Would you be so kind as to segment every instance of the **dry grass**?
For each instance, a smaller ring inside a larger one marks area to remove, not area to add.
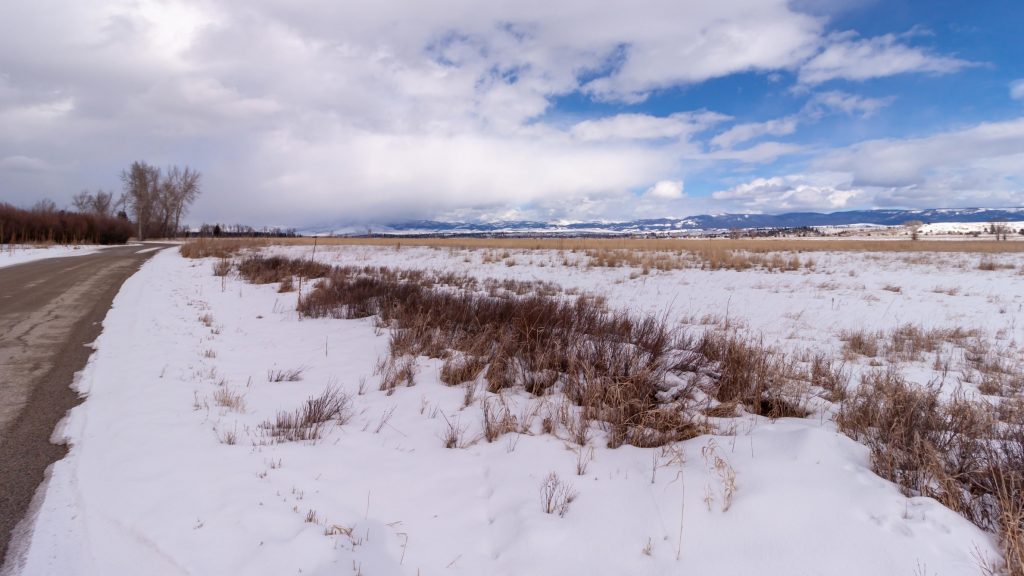
[[[269,242],[265,239],[245,238],[222,239],[200,238],[182,245],[179,250],[182,256],[189,258],[203,258],[214,257],[222,259],[227,259],[244,250],[253,249],[268,246]]]
[[[653,442],[652,433],[662,442],[693,436],[699,431],[668,411],[663,412],[657,397],[671,368],[669,352],[682,343],[676,334],[657,318],[633,318],[625,314],[609,312],[595,300],[582,296],[571,300],[535,295],[498,294],[434,288],[441,284],[437,276],[419,271],[397,271],[385,269],[336,268],[300,302],[299,312],[315,317],[359,318],[374,315],[391,330],[390,357],[381,363],[382,389],[391,390],[401,382],[402,366],[399,358],[421,356],[446,359],[441,378],[449,385],[471,381],[483,374],[492,393],[516,386],[538,396],[558,388],[592,417],[607,423],[613,430],[613,445],[628,441]]]
[[[931,496],[981,527],[999,534],[1003,548],[1006,574],[1024,576],[1024,424],[1020,412],[1010,411],[1007,420],[1000,421],[990,405],[956,394],[949,400],[943,400],[937,385],[923,387],[907,383],[894,369],[867,373],[854,394],[842,403],[836,418],[840,430],[870,447],[873,468],[879,475],[896,483],[907,496]]]
[[[711,395],[720,402],[735,405],[740,404],[750,413],[773,418],[807,416],[808,410],[802,405],[805,393],[799,383],[806,380],[794,359],[765,345],[762,341],[745,338],[727,332],[708,330],[696,346],[697,364],[690,369],[712,377],[715,383],[711,388]],[[820,363],[814,368],[820,372],[813,375],[819,384],[831,383],[842,378],[830,364]]]
[[[482,427],[485,440],[490,443],[507,433],[517,433],[519,429],[519,420],[511,411],[503,396],[498,396],[485,399],[482,403]]]
[[[213,395],[214,400],[217,405],[238,412],[245,412],[245,404],[244,393],[234,391],[225,386],[215,391]]]
[[[989,257],[983,257],[980,261],[977,267],[978,270],[987,271],[993,271],[1005,269],[1013,269],[1014,265],[1010,263],[1005,263],[999,262]]]
[[[562,518],[566,515],[572,502],[577,498],[578,492],[574,490],[571,484],[561,481],[556,472],[551,472],[546,476],[541,485],[540,491],[542,510],[547,514],[556,514]]]
[[[242,259],[238,267],[240,275],[248,281],[255,284],[264,284],[288,281],[297,276],[303,278],[320,278],[326,276],[332,268],[328,265],[305,259],[296,259],[273,256],[267,257],[259,255],[251,255]]]
[[[392,393],[397,387],[414,385],[416,357],[442,358],[441,380],[450,385],[467,384],[467,405],[472,403],[478,379],[482,377],[490,393],[518,387],[538,397],[558,391],[577,408],[565,410],[546,428],[564,430],[575,444],[586,445],[594,422],[606,431],[608,445],[658,446],[698,436],[707,430],[695,400],[697,387],[720,403],[743,407],[748,413],[774,418],[807,416],[805,401],[810,384],[819,386],[839,397],[844,389],[841,371],[821,358],[807,367],[759,342],[708,330],[698,339],[668,326],[664,318],[638,317],[608,310],[603,301],[584,295],[564,297],[542,284],[479,282],[462,276],[376,267],[335,267],[297,304],[301,314],[312,317],[357,318],[375,316],[378,326],[390,329],[389,354],[379,362],[380,389]],[[488,405],[485,417],[485,436],[489,439],[514,425]],[[268,266],[253,255],[246,260],[257,270],[293,269],[300,265],[277,259]]]
[[[883,357],[893,362],[922,361],[924,353],[936,353],[946,344],[963,348],[973,341],[977,341],[980,335],[978,331],[959,328],[925,328],[919,325],[908,323],[899,326],[890,331],[842,330],[838,337],[844,342],[843,351],[847,357],[862,356],[870,358]]]
[[[307,367],[301,366],[300,367],[288,369],[272,369],[268,370],[267,377],[268,382],[294,382],[302,380],[302,375],[305,371]]]
[[[301,407],[293,411],[279,411],[273,421],[267,420],[259,426],[277,442],[298,441],[315,441],[321,438],[327,426],[333,423],[344,425],[351,417],[351,398],[338,388],[328,387],[321,395],[309,398]]]
[[[404,356],[392,354],[382,359],[378,364],[375,370],[375,375],[381,376],[380,390],[385,391],[390,395],[399,386],[404,385],[410,387],[415,385],[416,364],[414,356]]]

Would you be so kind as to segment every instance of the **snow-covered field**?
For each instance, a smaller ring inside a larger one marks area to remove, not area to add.
[[[104,248],[103,246],[91,245],[54,245],[46,246],[24,245],[1,245],[0,250],[0,268],[33,261],[41,259],[84,255],[93,253]]]
[[[934,223],[924,225],[919,228],[919,233],[923,235],[976,234],[989,234],[993,224],[984,222],[952,222],[948,223]],[[1024,230],[1024,222],[1018,221],[1011,222],[1000,222],[999,226],[1005,230],[1008,234],[1015,235],[1020,235],[1021,230]]]
[[[908,498],[871,471],[868,449],[839,433],[824,411],[805,419],[743,417],[729,434],[705,435],[668,448],[607,447],[596,424],[588,447],[579,448],[563,434],[541,434],[541,416],[559,400],[506,392],[504,399],[521,428],[490,443],[481,436],[482,405],[491,395],[481,388],[467,405],[466,390],[439,382],[440,360],[419,359],[415,385],[381,393],[374,367],[387,350],[388,335],[369,320],[300,319],[295,311],[297,294],[212,275],[213,260],[186,260],[170,249],[158,254],[125,284],[108,316],[94,354],[76,386],[89,398],[72,411],[58,433],[73,445],[67,458],[55,464],[31,538],[23,543],[22,574],[407,574],[712,574],[947,575],[980,573],[978,561],[998,557],[995,538],[930,498]],[[490,251],[417,248],[319,247],[315,259],[329,263],[462,271],[483,278],[541,280],[607,297],[610,308],[660,315],[696,330],[707,315],[726,320],[786,351],[816,350],[841,356],[843,330],[887,330],[910,322],[924,327],[977,329],[1001,349],[1015,350],[1024,339],[1024,262],[1016,255],[857,253],[814,253],[813,266],[790,272],[685,269],[644,274],[634,268],[588,268],[583,254],[537,251],[495,256]],[[350,396],[349,422],[335,425],[317,442],[273,442],[262,424],[330,387]],[[542,511],[541,485],[552,472],[577,493],[564,516]],[[936,363],[930,358],[903,366],[909,377],[922,383],[936,376]],[[299,381],[268,382],[270,371],[301,370]],[[271,252],[311,258],[310,247],[274,247]],[[461,430],[462,447],[446,450],[443,437],[452,429]],[[870,369],[869,359],[849,358],[853,372]]]

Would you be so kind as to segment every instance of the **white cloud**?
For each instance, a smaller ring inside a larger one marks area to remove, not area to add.
[[[0,155],[46,156],[63,165],[79,162],[65,182],[20,180],[9,188],[45,187],[56,196],[87,186],[117,186],[116,174],[132,159],[191,164],[204,172],[208,188],[197,207],[199,217],[260,220],[310,214],[362,218],[398,210],[410,216],[430,216],[436,204],[474,208],[570,197],[579,200],[644,189],[660,179],[679,179],[683,162],[701,152],[694,136],[726,117],[702,110],[658,116],[623,114],[588,119],[564,130],[543,120],[556,98],[579,91],[608,100],[642,99],[651,91],[746,71],[791,69],[814,52],[825,22],[792,10],[786,0],[698,0],[684,4],[671,0],[607,4],[597,10],[587,3],[445,1],[428,5],[410,0],[372,5],[316,0],[296,5],[267,0],[239,4],[206,0],[115,0],[111,2],[58,0],[56,4],[2,3],[0,16]],[[63,145],[51,153],[48,149],[58,135]]]
[[[1010,90],[1009,90],[1011,98],[1018,100],[1024,100],[1024,79],[1019,79],[1010,83]]]
[[[717,191],[711,195],[715,200],[733,209],[752,212],[782,212],[802,210],[842,210],[855,204],[866,195],[864,191],[853,186],[849,175],[840,173],[816,173],[814,174],[797,174],[767,178],[756,178],[727,190]]]
[[[658,117],[642,114],[623,114],[580,122],[572,127],[570,131],[575,138],[582,141],[623,140],[648,140],[670,138],[687,138],[710,127],[714,124],[726,120],[727,116],[710,112],[698,112],[694,113],[679,113],[664,117]]]
[[[810,161],[810,171],[766,177],[756,177],[727,189],[714,192],[711,197],[719,210],[763,212],[781,212],[805,210],[831,211],[860,208],[889,207],[993,207],[1024,205],[1024,117],[1007,121],[984,123],[917,138],[871,140],[821,153]]]
[[[42,159],[21,155],[15,155],[0,159],[0,170],[5,170],[23,172],[47,172],[59,169]]]
[[[950,74],[974,64],[961,59],[933,54],[923,49],[905,45],[899,36],[890,34],[869,38],[861,38],[851,31],[830,35],[821,51],[799,68],[799,80],[801,84],[814,85],[836,79],[843,79],[859,81],[908,73]]]
[[[616,102],[642,100],[654,91],[739,73],[795,71],[809,84],[827,77],[857,77],[860,56],[871,69],[880,56],[918,54],[925,63],[903,64],[901,70],[939,72],[962,64],[902,45],[903,39],[861,40],[847,36],[823,39],[826,20],[797,12],[787,0],[651,0],[595,6],[584,2],[443,0],[429,4],[412,0],[368,4],[319,0],[294,3],[266,0],[235,3],[212,0],[56,0],[50,3],[3,2],[0,12],[0,157],[27,168],[35,157],[66,169],[46,174],[5,169],[0,186],[67,197],[81,187],[118,187],[117,174],[132,159],[192,165],[204,172],[206,191],[196,208],[198,218],[300,224],[312,218],[360,219],[427,216],[452,210],[498,213],[526,204],[547,207],[549,217],[568,213],[625,217],[638,189],[668,190],[661,182],[680,182],[692,166],[706,167],[716,162],[763,163],[803,150],[798,144],[763,141],[738,151],[731,147],[765,137],[791,134],[797,123],[791,118],[735,126],[719,136],[708,153],[701,133],[728,119],[708,110],[661,115],[614,113],[565,125],[566,119],[548,117],[557,98],[576,93]],[[866,116],[881,106],[875,100],[846,98],[820,104]],[[642,195],[643,209],[658,210],[675,198]]]
[[[825,169],[851,172],[858,183],[871,186],[896,187],[922,184],[937,176],[970,173],[991,173],[993,162],[1020,154],[1024,147],[1024,117],[1004,122],[984,123],[959,130],[949,131],[922,138],[873,140],[860,143],[845,149],[834,151],[820,158],[816,163]],[[1002,177],[1024,177],[1024,165],[1002,165]]]
[[[480,211],[506,211],[509,207],[538,202],[568,205],[590,198],[612,197],[651,183],[651,175],[672,173],[676,164],[672,154],[628,146],[579,144],[568,140],[537,140],[530,138],[503,138],[468,135],[390,135],[324,123],[316,140],[283,132],[265,140],[248,156],[255,160],[250,170],[219,184],[234,185],[250,191],[281,218],[300,221],[321,220],[343,212],[357,219],[413,218],[457,210]],[[225,205],[213,207],[219,212],[241,211],[245,214],[256,207],[237,205],[237,198],[217,198]],[[296,191],[294,195],[280,191]]]
[[[711,145],[716,148],[731,148],[738,144],[768,135],[775,136],[789,135],[795,132],[798,122],[796,117],[787,117],[758,123],[748,123],[735,125],[728,130],[712,138]]]
[[[682,181],[678,180],[663,180],[658,182],[653,186],[647,190],[645,194],[647,197],[666,200],[681,199],[684,195],[684,186]]]
[[[726,160],[752,164],[772,162],[783,156],[797,153],[803,150],[803,146],[796,144],[769,141],[759,143],[744,149],[717,150],[704,154],[698,157],[707,160]]]
[[[814,94],[804,108],[804,112],[812,117],[819,117],[830,111],[837,111],[852,116],[870,117],[893,102],[893,98],[872,98],[851,94],[842,91],[834,90]]]

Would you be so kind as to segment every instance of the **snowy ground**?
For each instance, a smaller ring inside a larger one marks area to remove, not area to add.
[[[103,246],[93,245],[75,245],[71,246],[57,245],[46,246],[24,245],[0,245],[0,268],[28,262],[41,259],[84,255],[93,253],[104,248]]]
[[[392,575],[467,574],[850,574],[978,574],[978,558],[996,557],[993,538],[929,498],[907,498],[871,471],[867,449],[838,433],[825,415],[804,419],[741,419],[735,434],[695,438],[672,449],[607,448],[597,428],[587,449],[539,431],[539,415],[554,408],[558,399],[505,395],[526,433],[505,435],[492,444],[480,437],[482,389],[467,408],[464,389],[439,383],[439,361],[420,360],[415,386],[380,393],[374,367],[389,339],[368,320],[298,319],[295,294],[212,276],[212,260],[189,261],[170,250],[158,254],[125,284],[106,320],[96,351],[77,385],[88,399],[72,412],[59,433],[73,444],[69,456],[55,465],[20,572],[26,574],[337,574]],[[687,270],[641,274],[631,268],[590,268],[559,252],[515,253],[495,261],[486,252],[420,248],[320,247],[315,258],[328,262],[458,270],[484,277],[544,280],[607,296],[610,305],[696,325],[705,314],[738,322],[785,350],[818,349],[838,355],[843,329],[887,329],[909,322],[931,327],[978,328],[1004,347],[1024,341],[1024,279],[1019,256],[995,256],[996,270],[980,271],[978,254],[812,254],[814,268],[785,273]],[[333,385],[352,395],[352,418],[315,443],[271,443],[260,424],[290,409]],[[542,512],[539,487],[552,471],[579,493],[564,517]],[[728,483],[713,465],[715,454],[735,471],[735,491],[727,507]],[[302,368],[301,381],[268,382],[268,371]],[[441,437],[452,427],[463,429],[463,448],[444,449]],[[914,379],[931,378],[930,362],[907,366]],[[274,250],[309,257],[309,246]],[[866,369],[867,361],[852,360],[855,369]]]

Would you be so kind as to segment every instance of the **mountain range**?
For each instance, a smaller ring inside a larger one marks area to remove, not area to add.
[[[700,215],[681,218],[664,218],[621,221],[566,222],[520,221],[456,222],[428,220],[420,220],[380,225],[328,225],[311,227],[301,232],[310,235],[356,235],[379,234],[412,235],[611,235],[704,232],[757,228],[766,229],[868,225],[893,226],[916,220],[924,223],[1024,221],[1024,207],[1018,208],[953,208],[902,210],[898,209],[860,210],[827,213],[795,212],[776,214],[736,214]]]

